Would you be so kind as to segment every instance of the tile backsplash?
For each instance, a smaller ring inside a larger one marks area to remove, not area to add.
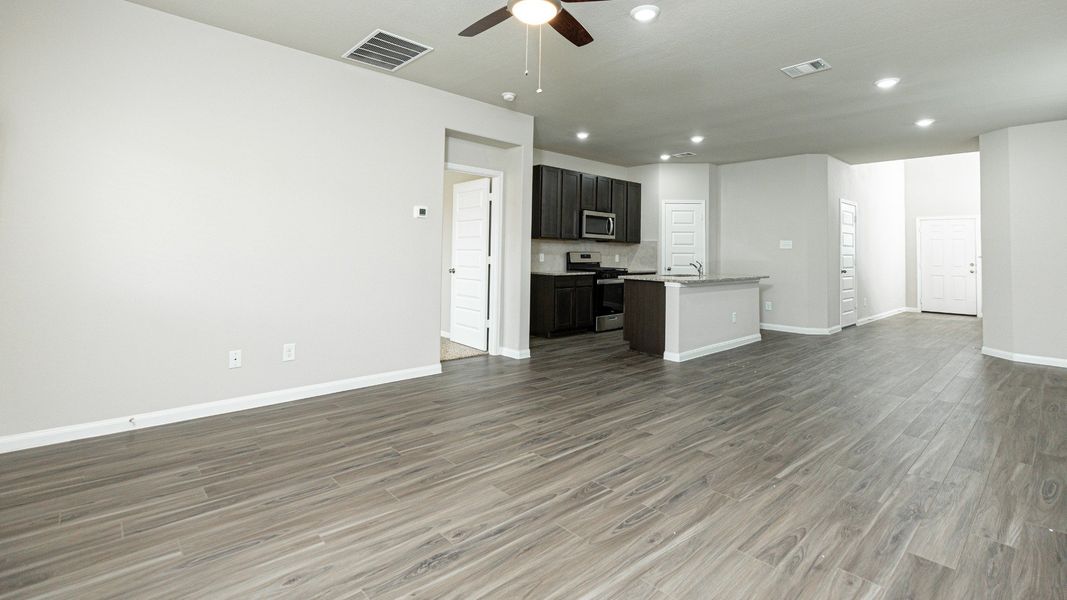
[[[623,267],[632,270],[656,270],[658,261],[657,242],[653,241],[643,242],[639,244],[623,244],[576,240],[567,241],[533,239],[531,250],[531,271],[536,272],[563,272],[566,268],[566,253],[572,251],[591,251],[602,253],[602,266]],[[544,262],[540,262],[539,256],[544,253]],[[619,258],[618,262],[614,261],[617,254]]]

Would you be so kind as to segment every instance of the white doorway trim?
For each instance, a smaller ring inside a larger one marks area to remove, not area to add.
[[[949,220],[973,220],[975,229],[976,275],[976,288],[977,318],[983,318],[982,279],[983,272],[982,263],[981,230],[981,219],[979,215],[964,215],[960,216],[916,217],[915,235],[916,245],[916,274],[917,280],[916,284],[918,312],[923,312],[922,297],[923,299],[922,288],[923,275],[922,268],[922,223],[926,221]]]
[[[700,224],[700,230],[702,234],[704,242],[703,247],[704,255],[698,259],[705,264],[705,272],[708,272],[707,263],[707,204],[705,200],[685,199],[674,199],[670,200],[661,200],[659,243],[657,272],[664,272],[664,268],[667,263],[669,232],[668,214],[671,205],[686,204],[696,204],[704,206],[704,222]]]
[[[501,327],[501,304],[503,281],[502,273],[503,265],[503,239],[505,202],[503,202],[504,172],[496,170],[447,162],[445,162],[445,170],[486,177],[491,179],[490,205],[490,255],[487,262],[490,266],[489,289],[488,350],[490,355],[501,355],[502,332]],[[441,330],[445,331],[445,326],[442,322]],[[450,214],[441,218],[451,218]]]
[[[859,288],[858,269],[858,228],[858,206],[856,202],[841,198],[839,200],[838,213],[839,217],[838,226],[837,246],[839,262],[839,274],[837,275],[839,284],[838,293],[838,307],[839,325],[842,329],[847,326],[859,326],[859,314],[861,293]],[[853,266],[851,267],[853,280],[853,312],[856,317],[855,321],[846,325],[843,318],[845,313],[843,298],[844,293],[842,277],[849,268],[843,262],[844,253],[842,249],[844,242],[843,234],[845,224],[841,221],[842,205],[847,205],[852,207],[855,218],[853,225]]]

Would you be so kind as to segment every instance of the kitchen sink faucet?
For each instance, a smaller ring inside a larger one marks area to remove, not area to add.
[[[704,273],[704,266],[701,261],[697,260],[690,263],[690,266],[693,266],[697,271],[698,276],[703,277]]]

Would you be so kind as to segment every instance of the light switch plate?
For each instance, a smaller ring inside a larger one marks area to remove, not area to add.
[[[295,360],[296,356],[296,343],[288,343],[283,345],[282,361],[286,362]]]
[[[769,311],[773,311],[773,302],[767,301],[769,302],[765,302],[764,307],[765,310]]]
[[[779,245],[780,249],[793,249],[793,241],[791,240],[780,240]]]
[[[543,263],[544,261],[545,263],[545,257],[544,253],[540,253],[538,254],[539,262]]]

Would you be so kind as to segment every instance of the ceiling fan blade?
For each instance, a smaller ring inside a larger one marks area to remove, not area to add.
[[[467,37],[472,37],[481,33],[507,20],[511,15],[506,6],[505,6],[481,19],[459,33],[460,36]]]
[[[585,28],[566,9],[562,9],[549,23],[557,32],[577,46],[580,47],[592,42],[593,38]]]

